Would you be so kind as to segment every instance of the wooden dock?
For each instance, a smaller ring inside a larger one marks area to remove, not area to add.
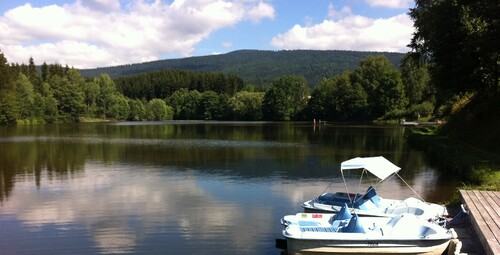
[[[500,254],[500,192],[494,191],[463,190],[462,190],[460,190],[460,195],[463,202],[466,206],[469,212],[470,221],[483,247],[486,254],[496,255]]]

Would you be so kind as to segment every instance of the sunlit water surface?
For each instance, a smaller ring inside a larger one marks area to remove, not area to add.
[[[384,156],[402,168],[400,175],[426,200],[436,202],[448,199],[454,191],[455,181],[428,165],[425,155],[409,147],[404,140],[405,129],[398,126],[343,126],[329,125],[315,126],[309,123],[180,122],[140,123],[122,123],[2,127],[0,131],[0,254],[280,254],[281,250],[275,248],[275,239],[282,238],[279,220],[282,216],[303,211],[300,204],[326,191],[345,190],[338,173],[340,162],[358,156]],[[382,197],[403,198],[416,195],[398,178],[394,176],[377,190]],[[347,181],[355,188],[358,180],[355,175]],[[364,185],[373,184],[373,179],[365,178]]]

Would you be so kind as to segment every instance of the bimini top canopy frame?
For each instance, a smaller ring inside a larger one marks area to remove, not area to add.
[[[367,171],[376,176],[380,180],[376,186],[377,186],[392,175],[397,173],[401,168],[395,165],[391,162],[381,156],[376,157],[359,157],[348,160],[341,163],[341,173],[342,177],[347,193],[349,192],[345,179],[344,174],[344,170],[348,170],[359,169],[363,171],[357,187],[355,192],[357,193],[363,177],[363,174]],[[357,201],[353,201],[353,198],[350,198],[352,205]]]
[[[391,162],[381,156],[376,157],[359,157],[348,160],[341,163],[341,171],[343,176],[343,170],[358,169],[365,169],[374,175],[382,181],[391,175],[398,172],[401,168],[395,165]]]

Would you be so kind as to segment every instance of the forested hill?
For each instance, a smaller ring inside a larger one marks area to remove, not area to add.
[[[210,72],[214,71],[234,74],[242,78],[246,84],[251,84],[262,87],[268,84],[273,80],[284,75],[296,75],[305,77],[311,87],[315,87],[321,79],[334,76],[341,73],[346,70],[352,70],[356,68],[361,60],[371,55],[385,55],[395,67],[398,67],[400,60],[405,55],[401,53],[344,51],[332,50],[326,51],[312,50],[271,51],[251,50],[240,50],[224,54],[163,60],[128,65],[91,69],[80,70],[82,75],[88,77],[96,76],[105,73],[115,78],[161,70],[170,69]]]

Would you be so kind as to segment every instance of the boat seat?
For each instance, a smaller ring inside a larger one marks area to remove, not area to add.
[[[401,206],[402,207],[388,208],[385,211],[385,213],[397,215],[399,214],[408,213],[418,216],[420,216],[424,214],[424,210],[420,209],[422,208],[413,207],[409,207]]]
[[[432,229],[427,229],[429,228],[424,226],[418,227],[411,227],[414,226],[420,226],[419,220],[416,215],[405,213],[400,215],[393,217],[383,228],[384,233],[393,236],[404,236],[427,235],[432,232]]]
[[[348,225],[340,230],[345,233],[365,233],[365,231],[363,227],[360,223],[358,219],[358,215],[356,213],[350,220]]]
[[[376,192],[375,188],[372,186],[370,186],[367,190],[365,194],[363,195],[363,199],[365,199],[370,200],[373,204],[378,206],[379,205],[381,200],[377,193]]]
[[[352,216],[347,205],[347,204],[344,203],[344,206],[342,206],[339,212],[330,218],[329,222],[333,228],[334,228],[339,232],[341,228],[345,227],[348,223]]]
[[[359,209],[367,211],[368,210],[378,209],[378,206],[373,203],[370,199],[361,199],[357,201],[356,201],[354,205],[355,208],[359,208]]]
[[[333,216],[332,217],[330,220],[331,225],[334,221],[347,220],[351,219],[352,216],[350,212],[349,211],[348,207],[346,203],[344,203],[344,204],[338,213]]]

